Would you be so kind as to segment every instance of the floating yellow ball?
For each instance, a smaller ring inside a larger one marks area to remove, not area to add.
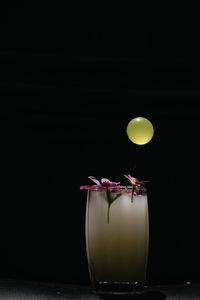
[[[154,133],[154,129],[152,123],[147,119],[143,117],[136,117],[129,122],[127,128],[127,134],[130,140],[134,143],[138,145],[143,145],[149,142],[152,138]]]

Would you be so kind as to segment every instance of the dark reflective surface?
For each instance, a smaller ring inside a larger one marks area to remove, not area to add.
[[[161,292],[157,291],[149,291],[151,292],[146,292],[139,294],[121,295],[102,295],[101,294],[100,299],[107,300],[135,300],[133,299],[142,300],[162,300],[166,299],[166,295]]]
[[[92,293],[92,289],[90,287],[81,285],[70,285],[47,283],[43,283],[23,281],[4,280],[0,280],[0,299],[3,300],[25,300],[29,299],[34,300],[52,300],[57,299],[61,300],[74,299],[84,299],[95,300],[99,299],[104,300],[123,300],[121,299],[128,300],[134,299],[141,300],[162,300],[166,299],[171,300],[180,299],[184,300],[189,299],[200,299],[200,284],[192,284],[190,285],[186,284],[178,285],[148,286],[145,291],[129,294],[128,295],[122,294],[112,295],[100,294],[96,294]]]

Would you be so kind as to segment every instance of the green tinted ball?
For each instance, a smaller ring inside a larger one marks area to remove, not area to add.
[[[138,145],[143,145],[149,142],[152,138],[154,133],[154,129],[152,123],[147,119],[143,117],[136,117],[129,122],[127,128],[127,134],[130,140],[134,143]]]

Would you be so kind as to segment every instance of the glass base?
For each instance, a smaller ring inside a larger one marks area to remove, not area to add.
[[[147,287],[143,284],[137,282],[131,283],[133,282],[116,282],[112,283],[106,282],[97,282],[99,283],[92,284],[92,292],[96,294],[114,294],[118,295],[122,294],[141,294],[145,292]]]

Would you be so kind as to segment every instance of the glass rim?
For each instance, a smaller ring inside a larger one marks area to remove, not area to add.
[[[110,187],[110,189],[109,189],[112,193],[112,191],[115,192],[115,190],[117,187],[121,189],[122,190],[128,188],[128,190],[132,190],[133,188],[133,186],[129,186],[121,185],[119,186],[114,187],[116,186]],[[106,191],[106,186],[103,190],[103,188],[101,189],[93,187],[93,188],[88,189],[88,191],[92,190],[93,191]],[[143,185],[139,186],[138,185],[139,190],[144,192],[147,191],[147,187]]]

